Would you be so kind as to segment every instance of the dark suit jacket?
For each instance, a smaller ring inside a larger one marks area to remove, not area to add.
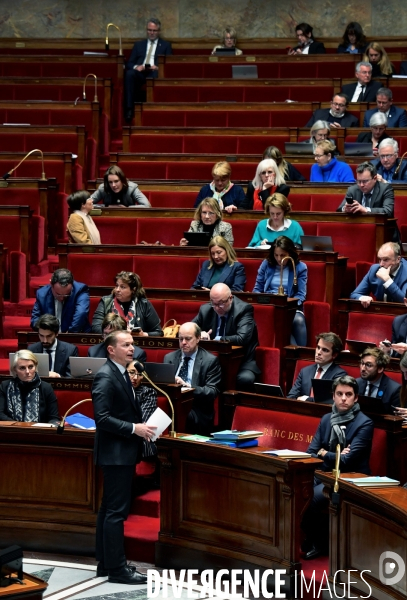
[[[374,102],[376,99],[377,92],[382,86],[381,82],[371,80],[366,86],[363,98],[361,101],[366,102]],[[350,103],[357,87],[358,81],[355,82],[350,84],[344,85],[342,89],[342,93],[346,94]]]
[[[311,45],[310,45],[308,54],[325,54],[326,52],[324,44],[320,42],[314,40]]]
[[[242,291],[245,289],[246,281],[246,276],[244,267],[241,263],[237,262],[230,265],[226,262],[220,275],[218,282],[221,283],[225,283],[233,291]],[[202,287],[208,287],[211,278],[213,273],[213,268],[208,270],[209,260],[206,260],[203,264],[196,280],[192,286],[193,289],[198,289]]]
[[[407,127],[407,115],[406,110],[392,105],[388,117],[388,127],[394,128],[395,127]],[[379,108],[367,110],[365,114],[363,123],[363,127],[369,127],[369,123],[370,119],[374,114],[378,112]]]
[[[88,356],[98,358],[108,358],[108,357],[104,342],[90,346],[88,350]],[[147,356],[145,351],[136,346],[135,346],[133,355],[133,359],[139,361],[143,363],[147,361]]]
[[[299,373],[291,389],[287,395],[288,398],[297,398],[304,395],[308,397],[308,400],[313,401],[313,400],[310,396],[312,384],[312,380],[315,376],[317,366],[314,362],[312,365],[302,368]],[[322,378],[325,379],[334,379],[348,374],[338,365],[333,362],[324,374]]]
[[[401,385],[383,373],[379,387],[377,397],[380,397],[383,404],[384,410],[387,414],[393,415],[392,405],[395,406],[400,406],[400,391]],[[365,395],[367,381],[357,377],[357,381],[359,388],[359,395]]]
[[[400,268],[391,285],[385,290],[383,287],[383,281],[375,276],[380,267],[379,264],[372,265],[368,272],[357,287],[351,294],[351,299],[358,299],[363,295],[373,295],[377,301],[383,301],[384,292],[386,292],[388,302],[395,302],[402,303],[407,292],[407,260],[402,257]]]
[[[90,332],[91,328],[88,320],[90,303],[89,290],[86,284],[74,281],[71,295],[63,302],[61,325],[61,331],[70,333],[85,332]],[[55,308],[54,299],[50,283],[37,291],[36,297],[36,301],[33,308],[31,320],[31,327],[34,328],[35,324],[39,317],[45,314],[50,314],[55,316]]]
[[[191,385],[195,389],[193,395],[193,408],[212,420],[214,415],[214,403],[215,399],[219,393],[221,380],[221,369],[219,359],[206,350],[198,346],[197,355],[195,359]],[[164,358],[164,363],[169,364],[173,364],[178,368],[182,358],[182,354],[181,349],[167,354]]]
[[[225,339],[234,345],[243,346],[245,353],[240,368],[250,370],[257,374],[261,373],[255,361],[255,349],[259,344],[257,326],[254,319],[254,310],[252,305],[245,302],[234,296],[231,309],[228,314],[228,318],[226,324]],[[211,339],[216,336],[217,326],[217,314],[209,303],[201,306],[198,315],[192,321],[197,323],[203,331],[208,331],[212,328]]]
[[[393,320],[392,329],[392,344],[403,342],[401,343],[406,343],[407,339],[407,314],[403,315],[399,315]],[[393,357],[400,358],[399,354],[393,351],[392,354]]]
[[[390,185],[400,183],[406,184],[407,180],[407,161],[404,159],[401,163],[401,165],[397,173],[394,174]],[[380,160],[381,159],[377,159],[370,162],[376,167],[377,173],[386,178],[386,174],[384,172],[384,168]],[[399,157],[396,161],[396,170],[399,165],[401,160]]]
[[[359,411],[354,420],[346,424],[346,445],[351,447],[351,451],[345,455],[341,455],[340,466],[341,472],[358,472],[366,474],[370,474],[369,460],[371,451],[372,441],[374,428],[372,420],[363,413]],[[313,439],[307,451],[315,457],[318,451],[322,448],[328,451],[324,457],[323,462],[322,470],[327,471],[335,468],[335,452],[329,452],[329,442],[331,431],[331,423],[330,425],[331,412],[323,416]]]
[[[55,356],[54,372],[58,373],[62,377],[70,377],[71,375],[69,360],[70,356],[78,357],[78,349],[75,345],[71,344],[58,340],[56,349]],[[37,342],[28,346],[28,350],[29,350],[35,353],[43,353],[43,347],[41,342]]]
[[[44,423],[55,423],[59,421],[59,415],[57,399],[51,385],[47,382],[41,381],[39,388],[39,422]],[[7,410],[7,391],[10,381],[11,380],[6,380],[0,383],[0,421],[14,421],[14,418],[11,417]]]
[[[387,217],[394,217],[394,191],[391,184],[380,182],[377,181],[373,189],[373,193],[370,201],[371,211],[373,213],[384,213]],[[362,202],[363,194],[357,183],[348,188],[346,195],[350,195],[361,204]],[[342,212],[342,209],[345,204],[345,198],[341,203],[336,212]]]
[[[324,120],[330,122],[337,122],[343,127],[359,127],[359,122],[358,118],[349,112],[345,111],[343,118],[333,117],[330,113],[330,108],[325,109],[318,109],[314,112],[312,116],[305,126],[306,127],[311,127],[316,121],[320,120]]]
[[[252,182],[249,182],[245,198],[241,206],[242,209],[251,210],[253,209],[254,199],[254,195],[255,189]],[[287,197],[290,192],[290,187],[285,184],[282,184],[278,186],[277,185],[275,193],[280,193]],[[258,194],[264,206],[266,201],[271,194],[271,190],[270,188],[263,190]]]
[[[137,66],[142,64],[146,56],[147,44],[148,40],[144,39],[135,43],[132,50],[129,60],[126,65],[126,68],[130,70]],[[158,63],[158,56],[163,55],[172,55],[172,47],[170,42],[163,40],[159,37],[156,50],[154,57],[154,63],[157,67]],[[151,77],[158,77],[158,71],[151,71]]]
[[[140,456],[142,445],[142,438],[133,433],[133,423],[142,423],[142,416],[140,407],[133,394],[129,389],[123,376],[117,366],[109,358],[95,376],[92,388],[92,396],[96,425],[96,431],[94,451],[95,464],[102,465],[132,465],[136,463]]]

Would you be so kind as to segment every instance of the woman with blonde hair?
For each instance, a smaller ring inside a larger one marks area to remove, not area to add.
[[[296,221],[286,218],[291,210],[291,204],[283,194],[275,193],[267,199],[263,212],[271,218],[259,221],[252,239],[249,244],[250,247],[267,246],[274,242],[276,238],[282,235],[292,240],[296,245],[301,246],[301,237],[304,233],[301,226]]]
[[[194,204],[194,208],[198,207],[202,200],[209,197],[213,197],[219,204],[221,210],[224,209],[228,214],[241,208],[245,198],[244,191],[242,187],[231,182],[231,168],[229,163],[225,161],[220,161],[213,166],[212,171],[213,182],[202,187],[198,195]]]
[[[227,48],[234,48],[236,56],[244,54],[241,50],[236,47],[237,41],[237,34],[236,30],[232,27],[226,27],[222,33],[221,43],[214,47],[211,54],[216,54],[216,50]]]
[[[311,182],[327,182],[331,183],[350,182],[354,182],[355,178],[351,168],[347,163],[337,160],[334,155],[336,148],[335,144],[328,140],[317,142],[314,154],[316,164],[312,165],[310,179]]]
[[[196,280],[192,286],[192,289],[201,289],[209,291],[216,283],[223,283],[229,287],[232,291],[244,291],[246,281],[246,277],[244,267],[237,259],[236,253],[232,246],[222,236],[216,236],[209,242],[209,259],[204,262]]]
[[[271,157],[261,161],[256,168],[256,173],[254,179],[248,185],[247,191],[244,203],[243,208],[250,210],[263,210],[266,200],[273,194],[281,194],[287,197],[289,195],[290,189],[286,184],[285,180],[282,176],[275,161]]]
[[[372,66],[372,78],[385,77],[390,77],[394,74],[395,70],[385,50],[381,44],[377,42],[371,42],[367,47],[362,61],[369,62]]]
[[[301,173],[289,162],[285,160],[281,151],[278,147],[274,146],[268,146],[263,153],[263,159],[273,159],[277,166],[280,174],[285,181],[305,181],[305,179]]]
[[[224,237],[232,246],[234,241],[231,224],[223,221],[223,216],[218,202],[214,197],[209,197],[202,200],[202,201],[196,209],[193,220],[190,225],[189,232],[199,233],[204,232],[209,233],[211,239],[216,236]],[[188,241],[185,237],[180,240],[180,245],[184,246],[188,245]]]

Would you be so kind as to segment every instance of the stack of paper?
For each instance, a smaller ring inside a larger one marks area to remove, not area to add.
[[[260,431],[245,430],[247,431],[231,430],[223,430],[225,431],[216,432],[211,434],[214,439],[217,440],[231,441],[231,442],[235,441],[252,439],[256,439],[264,434]]]
[[[342,479],[355,485],[359,487],[395,487],[400,485],[400,481],[395,480],[385,476],[382,477],[378,476],[366,476],[368,477],[356,478],[342,478]]]
[[[263,452],[263,453],[282,458],[292,459],[297,458],[312,458],[311,454],[305,452],[293,450],[285,449],[281,450],[272,450]]]

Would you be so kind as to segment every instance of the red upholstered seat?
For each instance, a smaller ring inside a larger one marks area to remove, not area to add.
[[[386,432],[382,429],[375,428],[373,435],[372,449],[369,464],[373,475],[383,476],[387,475],[388,471],[387,456],[387,436]]]
[[[254,288],[257,276],[258,270],[261,264],[265,257],[259,255],[259,260],[253,259],[242,258],[238,260],[244,265],[246,276],[246,284],[245,291],[251,292]],[[264,255],[263,251],[259,253]]]
[[[174,245],[178,246],[181,238],[183,237],[184,231],[188,231],[192,220],[188,218],[140,218],[138,222],[137,233],[137,243],[144,241],[151,243],[159,241],[167,245]]]
[[[153,207],[176,208],[192,208],[194,204],[197,194],[197,192],[185,192],[163,191],[151,191],[149,198],[150,202]]]
[[[198,313],[200,307],[202,303],[195,301],[185,301],[181,302],[173,300],[165,300],[165,307],[164,322],[166,322],[170,319],[174,319],[180,324],[191,321]]]
[[[138,135],[130,135],[130,143],[129,152],[139,152],[141,151],[147,153],[157,152],[162,153],[183,153],[183,135],[174,135],[168,134],[164,135],[158,134],[154,134],[149,132],[149,133]],[[128,177],[130,173],[125,172]]]
[[[329,222],[331,223],[317,223],[317,235],[332,237],[334,250],[340,254],[348,257],[350,263],[354,263],[359,260],[374,262],[376,253],[376,228],[375,224],[355,224],[347,222],[341,223]],[[352,243],[352,240],[358,240],[358,244]]]
[[[384,339],[391,339],[392,325],[395,316],[390,315],[374,314],[364,315],[360,313],[354,313],[350,312],[348,318],[348,326],[346,335],[346,339],[353,340],[359,340],[369,342],[373,342],[377,344]]]
[[[330,306],[327,302],[306,301],[304,304],[304,315],[306,320],[307,332],[307,340],[308,338],[307,346],[313,347],[315,344],[315,337],[322,331],[330,331]]]
[[[290,193],[289,200],[292,206],[292,211],[311,211],[311,197],[309,194],[301,193]]]
[[[317,235],[317,225],[319,225],[315,222],[307,221],[299,221],[300,224],[304,232],[304,235]]]
[[[259,345],[265,347],[269,347],[271,348],[275,346],[274,326],[273,326],[275,315],[274,317],[275,306],[267,306],[258,304],[254,304],[254,318],[257,325],[259,340]]]
[[[134,217],[116,217],[96,216],[94,217],[95,223],[100,233],[101,240],[103,244],[132,245],[136,245],[137,233],[137,224],[138,220],[135,213]]]
[[[11,205],[15,206],[24,205],[28,205],[35,214],[39,214],[40,204],[40,195],[38,189],[32,188],[23,188],[25,189],[8,187],[6,188],[0,188],[0,205]],[[39,174],[38,169],[38,160],[37,165],[36,177],[38,178]],[[10,162],[8,162],[7,168],[11,168]]]
[[[134,269],[140,277],[144,287],[176,289],[189,289],[195,280],[199,270],[199,257],[194,257],[172,256],[167,257],[157,256],[134,256]]]
[[[173,340],[174,345],[174,349],[154,349],[146,347],[143,347],[146,353],[147,357],[147,362],[151,362],[162,363],[164,359],[164,356],[170,352],[179,348],[178,342],[177,338]]]
[[[153,299],[149,298],[149,300],[153,306],[157,313],[160,319],[162,327],[165,323],[164,319],[165,313],[165,301],[163,300]]]
[[[311,204],[310,211],[324,212],[326,211],[331,212],[335,212],[338,207],[342,201],[344,196],[343,194],[313,194],[311,197]]]
[[[61,417],[65,414],[68,409],[81,400],[91,398],[91,394],[90,390],[56,390],[56,397],[57,397],[59,413]],[[94,415],[93,406],[92,402],[86,402],[74,409],[71,414],[81,413],[93,419]]]
[[[232,223],[234,240],[234,248],[244,248],[248,245],[252,238],[257,225],[257,221],[253,220],[245,219],[234,219]],[[227,221],[227,215],[225,215]]]
[[[133,257],[125,255],[111,255],[92,255],[68,254],[68,263],[67,267],[73,274],[76,281],[86,282],[89,286],[104,285],[110,285],[114,286],[116,274],[120,271],[133,271]]]
[[[316,301],[319,303],[325,302],[326,298],[326,267],[325,263],[307,262],[308,274],[307,297],[307,301]]]
[[[280,350],[275,348],[266,348],[260,346],[256,348],[256,362],[261,371],[261,379],[262,383],[274,385],[279,385],[280,369]]]
[[[368,272],[370,268],[373,264],[372,262],[361,261],[357,261],[355,265],[356,275],[356,283],[359,284]]]
[[[294,414],[290,412],[283,412],[243,406],[237,406],[235,410],[234,416],[232,424],[232,429],[243,430],[256,430],[264,432],[263,436],[259,438],[259,446],[266,446],[277,449],[289,449],[302,451],[306,451],[317,429],[320,420],[319,417],[314,417]]]

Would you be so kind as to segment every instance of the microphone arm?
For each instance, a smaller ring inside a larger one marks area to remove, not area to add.
[[[406,152],[401,156],[399,164],[396,169],[394,173],[394,175],[396,175],[400,169],[402,162],[402,161],[407,154],[407,152]]]
[[[34,149],[29,152],[26,155],[19,163],[5,174],[1,177],[5,180],[7,180],[16,169],[32,154],[36,152],[40,153],[42,162],[42,173],[41,180],[46,180],[45,172],[44,167],[44,161],[43,152],[39,149]]]
[[[296,267],[295,264],[294,259],[290,256],[286,256],[282,259],[280,267],[280,285],[279,285],[277,294],[282,296],[286,295],[284,292],[284,288],[282,283],[283,279],[283,275],[284,261],[286,260],[290,260],[292,264],[294,274],[293,285],[297,285]]]
[[[85,399],[76,403],[67,410],[60,423],[57,428],[57,433],[61,435],[64,431],[65,422],[66,418],[71,412],[73,409],[82,404],[88,402],[92,402],[92,399]]]
[[[86,87],[87,78],[91,76],[94,77],[95,81],[95,89],[94,102],[98,102],[97,89],[97,77],[95,74],[91,73],[90,73],[86,75],[85,78],[83,85],[83,100],[86,100]]]
[[[122,50],[121,31],[119,27],[113,23],[109,23],[106,28],[106,32],[105,47],[106,50],[109,50],[109,42],[108,33],[109,27],[114,27],[119,33],[119,56],[123,56]]]

